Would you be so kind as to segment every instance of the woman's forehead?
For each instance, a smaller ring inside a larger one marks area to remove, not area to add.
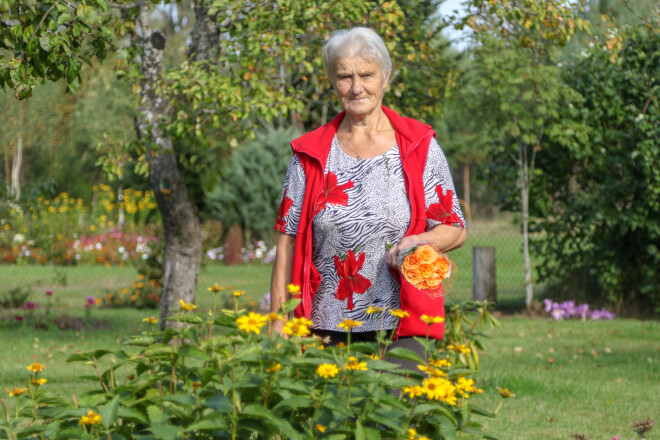
[[[376,60],[359,56],[356,57],[350,56],[346,57],[340,57],[336,59],[335,66],[335,71],[339,72],[343,70],[373,70],[375,69],[380,70],[380,63]]]

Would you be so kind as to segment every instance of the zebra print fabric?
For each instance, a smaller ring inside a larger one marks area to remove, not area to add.
[[[388,313],[366,314],[368,306],[381,307],[386,310],[399,309],[399,284],[390,272],[385,262],[388,247],[402,238],[409,225],[411,212],[406,192],[398,146],[394,146],[383,155],[367,159],[355,159],[344,152],[334,137],[326,166],[326,197],[317,205],[318,211],[313,220],[313,261],[323,279],[313,299],[312,316],[314,328],[337,331],[337,325],[346,318],[363,322],[362,326],[354,328],[354,332],[372,331],[395,328],[398,320]],[[439,184],[444,194],[449,190],[453,196],[453,208],[463,224],[463,218],[445,156],[437,142],[432,139],[423,176],[427,207],[439,201],[437,190]],[[283,196],[289,200],[276,229],[291,235],[296,234],[305,187],[304,171],[295,154],[290,163],[285,181]],[[427,230],[443,222],[427,219]]]

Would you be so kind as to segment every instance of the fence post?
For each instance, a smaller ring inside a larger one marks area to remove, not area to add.
[[[473,250],[473,299],[479,301],[489,300],[495,302],[496,298],[495,254],[495,247],[475,246]]]

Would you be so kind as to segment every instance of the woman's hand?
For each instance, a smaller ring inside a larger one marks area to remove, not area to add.
[[[391,248],[390,249],[386,257],[386,262],[389,267],[397,271],[399,265],[398,261],[400,253],[404,253],[405,252],[417,244],[421,242],[417,235],[413,235],[404,237]]]
[[[465,229],[447,225],[438,225],[427,231],[420,234],[403,237],[398,243],[391,248],[386,257],[386,262],[389,267],[396,270],[398,269],[398,260],[401,253],[405,252],[414,246],[421,243],[431,243],[437,246],[439,252],[445,253],[462,246],[466,238],[466,234]]]

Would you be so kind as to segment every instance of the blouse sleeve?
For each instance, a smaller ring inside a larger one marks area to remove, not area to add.
[[[423,176],[427,213],[427,223],[426,227],[428,231],[439,224],[449,225],[462,228],[464,227],[464,218],[455,189],[447,161],[444,153],[435,138],[432,138],[429,148],[427,160]]]
[[[282,198],[276,221],[274,227],[277,231],[290,235],[296,235],[305,189],[305,177],[303,168],[295,153],[290,162],[285,179]]]

